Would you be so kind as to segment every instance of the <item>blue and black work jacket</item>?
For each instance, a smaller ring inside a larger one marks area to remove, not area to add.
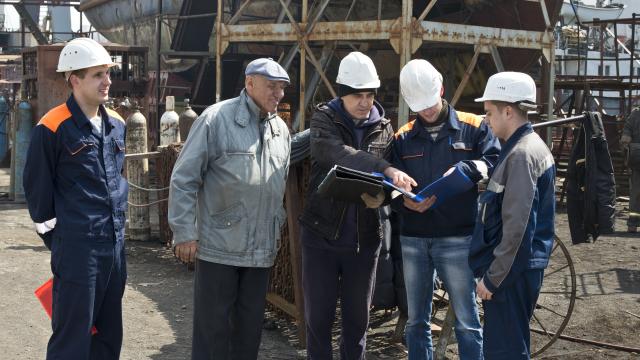
[[[448,109],[444,109],[448,114],[435,140],[427,131],[421,120],[416,119],[401,127],[396,134],[393,146],[392,165],[410,175],[418,184],[416,191],[442,177],[449,168],[456,166],[475,183],[487,177],[498,158],[500,143],[480,117],[474,114],[456,111],[452,106],[448,105]],[[431,237],[467,236],[472,234],[477,210],[477,185],[469,190],[449,199],[434,209],[429,209],[423,213],[413,211],[402,205],[402,197],[396,198],[392,203],[393,209],[399,212],[401,223],[401,235],[416,237]]]
[[[509,286],[519,279],[524,271],[532,269],[543,269],[547,267],[554,240],[555,196],[555,166],[553,157],[547,146],[533,130],[529,122],[519,128],[505,143],[486,190],[479,198],[479,212],[469,252],[469,265],[476,278],[481,278],[487,289],[494,293]]]
[[[77,103],[72,94],[67,101],[49,111],[33,129],[24,172],[23,183],[30,216],[38,224],[56,217],[57,223],[54,229],[54,236],[64,239],[101,242],[110,241],[123,241],[127,203],[128,183],[122,176],[125,148],[125,122],[116,112],[101,105],[98,110],[102,118],[102,134],[98,134]]]

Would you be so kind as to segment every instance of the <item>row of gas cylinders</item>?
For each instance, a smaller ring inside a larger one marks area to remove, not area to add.
[[[130,184],[128,200],[129,204],[127,232],[130,240],[144,241],[149,240],[150,236],[149,205],[166,199],[159,199],[150,203],[149,194],[158,190],[149,188],[149,167],[147,158],[138,158],[136,159],[128,159],[126,163],[127,178]],[[175,112],[175,100],[173,96],[166,96],[166,110],[160,118],[160,146],[165,146],[186,140],[191,127],[198,115],[189,107],[189,100],[186,98],[184,111],[179,115]],[[136,109],[126,120],[127,133],[126,142],[126,153],[131,154],[138,154],[147,152],[147,122],[144,116]],[[158,198],[163,194],[168,195],[168,191],[159,191]]]
[[[185,101],[185,108],[182,114],[178,115],[175,111],[175,100],[173,96],[167,96],[165,103],[166,110],[163,114],[160,120],[160,146],[165,146],[173,143],[177,143],[186,140],[189,131],[197,115],[190,107],[188,98]]]

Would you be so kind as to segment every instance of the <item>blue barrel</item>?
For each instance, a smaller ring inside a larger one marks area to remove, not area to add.
[[[8,147],[8,138],[9,128],[8,124],[9,120],[9,106],[7,101],[4,96],[0,96],[0,163],[2,163],[7,155]]]
[[[15,178],[14,183],[14,200],[19,201],[25,199],[23,184],[23,173],[26,161],[27,153],[30,141],[32,126],[33,128],[33,116],[32,107],[28,101],[21,101],[18,106],[18,110],[16,120],[16,130],[14,150],[13,152],[15,153],[13,166],[15,170],[14,172]]]

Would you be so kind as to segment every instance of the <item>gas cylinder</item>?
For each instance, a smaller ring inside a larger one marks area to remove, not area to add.
[[[128,195],[128,200],[130,204],[139,205],[149,204],[149,192],[140,188],[145,189],[149,187],[148,175],[149,171],[148,159],[128,159],[126,162],[127,177],[130,184]],[[129,116],[126,121],[126,153],[129,154],[147,153],[147,122],[144,116],[136,105],[134,110]],[[130,205],[128,208],[128,229],[127,233],[130,240],[148,241],[150,237],[149,206],[136,206]]]
[[[179,119],[178,114],[174,111],[175,105],[175,100],[173,96],[167,96],[165,101],[166,105],[166,110],[161,118],[160,125],[160,145],[165,146],[174,143],[180,142]]]
[[[4,96],[0,96],[0,163],[2,162],[7,154],[8,149],[9,117],[9,104]]]
[[[188,134],[193,123],[198,116],[196,112],[190,107],[190,103],[189,99],[185,99],[184,102],[185,106],[184,110],[180,115],[179,119],[180,137],[181,141],[186,141]]]
[[[18,106],[16,121],[15,141],[12,153],[12,174],[14,178],[13,185],[13,198],[17,201],[22,201],[25,197],[23,185],[23,173],[26,160],[28,147],[30,142],[31,132],[33,125],[33,113],[31,104],[27,101],[21,101]]]

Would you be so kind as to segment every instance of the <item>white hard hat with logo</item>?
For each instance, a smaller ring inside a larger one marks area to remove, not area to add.
[[[110,67],[116,65],[105,48],[94,40],[87,38],[76,38],[67,43],[62,50],[59,57],[57,72],[71,72],[77,70],[103,65],[106,65]]]
[[[380,81],[375,67],[372,60],[367,56],[360,52],[351,52],[340,61],[336,83],[348,86],[354,89],[376,89],[380,87]]]
[[[408,62],[402,69],[400,73],[400,88],[402,96],[409,107],[414,113],[431,107],[441,100],[442,80],[442,76],[431,63],[422,59],[415,59]]]
[[[500,72],[491,76],[488,80],[482,97],[475,99],[476,102],[493,101],[497,101],[520,104],[532,108],[536,106],[536,86],[534,80],[527,74],[519,72]]]

